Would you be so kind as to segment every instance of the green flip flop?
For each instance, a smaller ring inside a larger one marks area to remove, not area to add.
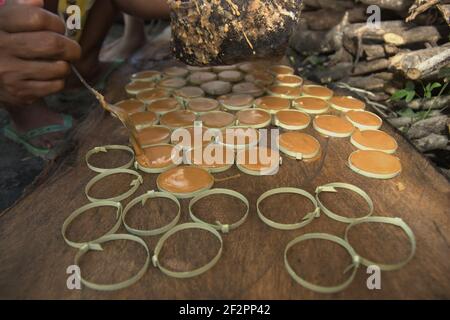
[[[30,141],[36,138],[52,133],[64,132],[65,133],[69,131],[73,126],[73,118],[69,115],[63,115],[64,123],[60,125],[51,125],[34,129],[22,134],[17,132],[11,124],[7,125],[3,130],[5,137],[15,142],[24,146],[26,150],[35,156],[43,158],[47,160],[54,159],[58,155],[61,148],[57,147],[49,148],[37,147],[31,144]]]

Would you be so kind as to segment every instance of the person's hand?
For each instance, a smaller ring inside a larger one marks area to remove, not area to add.
[[[43,0],[7,0],[6,5],[0,6],[0,101],[12,105],[29,104],[40,98],[61,91],[64,87],[64,80],[70,72],[70,62],[78,60],[81,54],[81,48],[77,43],[64,36],[65,30],[64,22],[56,15],[42,8]]]

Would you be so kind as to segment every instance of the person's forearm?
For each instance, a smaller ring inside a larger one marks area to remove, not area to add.
[[[119,9],[124,12],[131,15],[145,19],[165,18],[169,18],[169,7],[166,0],[113,0],[116,4]]]

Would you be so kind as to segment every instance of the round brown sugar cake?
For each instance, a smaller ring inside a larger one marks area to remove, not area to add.
[[[317,85],[304,85],[303,88],[302,92],[302,96],[313,97],[328,100],[332,98],[334,94],[334,92],[330,89],[326,87]]]
[[[141,149],[154,145],[159,144],[170,143],[171,131],[169,128],[161,126],[154,126],[152,127],[146,128],[136,133],[135,137],[136,137],[137,142]]]
[[[353,133],[355,128],[349,121],[344,118],[332,115],[319,115],[314,119],[313,123],[315,130],[322,134],[326,136],[343,138],[346,137],[350,137]]]
[[[237,120],[239,126],[246,126],[258,129],[260,128],[264,128],[270,125],[272,118],[271,114],[267,111],[262,109],[257,109],[254,108],[242,110],[237,113]]]
[[[304,82],[303,78],[300,77],[295,75],[278,75],[275,80],[277,85],[283,86],[294,87],[300,87],[302,86]]]
[[[155,88],[153,89],[145,90],[138,93],[137,95],[137,99],[147,104],[149,104],[155,101],[160,99],[167,98],[170,96],[170,92],[168,90],[160,88]]]
[[[302,133],[298,132],[287,132],[280,135],[279,140],[279,147],[281,151],[289,156],[302,160],[303,159],[312,159],[316,157],[320,152],[321,146],[317,139],[307,134]]]
[[[385,152],[391,154],[396,152],[398,148],[398,145],[395,139],[388,134],[382,131],[376,130],[366,130],[362,131],[357,129],[352,136],[351,143],[359,149],[364,150],[375,150]]]
[[[216,110],[219,109],[219,102],[213,99],[205,98],[197,98],[190,100],[187,104],[187,108],[192,111],[196,113],[203,113]]]
[[[338,96],[333,96],[329,101],[330,105],[335,109],[339,111],[346,112],[354,110],[363,110],[366,108],[366,104],[360,100],[356,99],[352,97]]]
[[[186,152],[185,155],[186,163],[196,166],[200,167],[208,171],[213,173],[222,172],[230,168],[234,164],[235,158],[235,153],[233,149],[227,148],[222,145],[212,143],[201,148],[192,149]]]
[[[150,127],[158,123],[158,117],[154,112],[148,111],[144,111],[146,112],[141,112],[130,115],[129,120],[130,124],[133,125],[136,130],[139,131],[148,127]]]
[[[325,100],[317,98],[311,97],[301,97],[294,100],[293,103],[294,108],[309,114],[322,114],[328,112],[329,108],[329,104]]]
[[[181,128],[177,129],[173,132],[171,140],[172,144],[185,148],[183,149],[188,149],[201,147],[207,144],[210,144],[213,139],[212,133],[208,132],[208,129],[204,127],[195,127],[191,126],[193,127]]]
[[[152,70],[146,70],[148,71],[144,71],[136,73],[131,76],[131,80],[134,81],[158,81],[160,80],[162,76],[161,72]]]
[[[246,94],[231,94],[229,95],[225,95],[218,98],[218,100],[221,106],[226,109],[232,111],[238,111],[243,109],[252,107],[254,100],[253,96]]]
[[[383,121],[380,117],[373,113],[366,111],[355,111],[353,110],[346,113],[346,119],[350,121],[354,126],[362,130],[376,130],[380,129],[383,123]]]
[[[357,173],[370,178],[383,179],[390,179],[395,177],[399,175],[402,171],[402,166],[400,160],[396,157],[392,155],[382,152],[378,151],[364,150],[358,150],[350,155],[349,160],[349,165],[351,169]]]
[[[232,126],[235,124],[236,118],[234,115],[226,112],[220,111],[214,111],[212,112],[208,112],[201,115],[199,119],[203,124],[206,128],[220,129]]]
[[[236,156],[236,160],[237,166],[241,171],[247,174],[253,175],[257,175],[270,174],[279,168],[280,160],[279,154],[275,151],[269,148],[265,147],[256,147],[243,150],[238,152]]]
[[[168,170],[157,177],[157,186],[161,191],[170,193],[182,198],[189,198],[195,193],[210,189],[214,183],[214,178],[206,170],[197,167],[181,166]]]
[[[191,74],[188,78],[188,80],[191,84],[196,85],[201,85],[204,83],[213,81],[217,80],[217,74],[212,72],[206,71],[203,71],[199,72],[195,72]]]
[[[161,117],[160,122],[160,124],[171,128],[178,128],[192,126],[194,123],[196,119],[196,115],[192,111],[186,110],[176,110],[178,111],[173,111],[165,114]]]
[[[258,97],[263,95],[264,93],[264,89],[258,85],[254,83],[250,82],[244,82],[234,85],[232,88],[233,93],[238,94],[246,94],[251,95],[254,97]]]
[[[269,95],[282,98],[289,99],[295,99],[300,97],[302,93],[302,88],[300,87],[296,87],[284,86],[276,85],[271,87],[267,90]]]
[[[148,147],[143,149],[143,154],[135,158],[142,168],[149,169],[162,169],[171,167],[177,164],[177,160],[173,157],[176,153],[175,146],[167,144],[161,144]]]
[[[215,80],[217,81],[212,81],[204,83],[201,86],[202,90],[203,90],[208,94],[212,96],[218,96],[227,94],[231,92],[232,88],[232,86],[230,82],[221,81],[219,80]]]
[[[285,65],[276,65],[272,66],[267,70],[271,73],[276,76],[281,75],[293,75],[295,72],[293,68]]]
[[[308,127],[311,121],[311,119],[309,115],[303,112],[296,110],[283,110],[276,113],[275,118],[275,125],[276,125],[287,130],[300,130],[304,129]]]
[[[124,100],[119,102],[115,104],[115,106],[124,112],[130,115],[135,113],[144,112],[145,110],[145,105],[142,101],[134,99],[127,99],[129,100]]]
[[[264,97],[258,98],[254,103],[255,107],[261,109],[265,110],[272,114],[274,114],[279,111],[281,110],[285,110],[290,109],[291,105],[291,101],[287,99],[279,97],[273,96],[266,96]]]
[[[129,96],[136,96],[139,92],[155,88],[156,84],[155,82],[143,81],[134,81],[125,86],[125,90]]]
[[[176,99],[172,98],[167,98],[163,99],[157,100],[149,104],[147,108],[148,111],[151,111],[159,115],[161,115],[165,114],[169,112],[175,111],[181,108],[180,104]]]

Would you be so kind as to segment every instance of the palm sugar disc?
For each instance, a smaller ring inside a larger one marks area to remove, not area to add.
[[[189,66],[189,65],[185,68],[191,72],[207,72],[211,71],[211,67],[207,67],[193,66]]]
[[[234,128],[229,128],[222,130],[218,138],[218,142],[230,148],[239,149],[243,149],[255,146],[259,143],[260,136],[259,131],[253,128],[236,127]]]
[[[300,87],[302,86],[304,82],[303,78],[300,77],[295,75],[278,75],[276,78],[276,84],[281,86],[296,87]]]
[[[311,119],[309,115],[303,112],[295,110],[283,110],[276,113],[275,118],[275,125],[284,129],[289,130],[302,130],[307,128],[311,124]]]
[[[192,111],[196,113],[203,113],[216,110],[220,108],[219,102],[213,99],[205,98],[197,98],[190,100],[187,105],[187,108]]]
[[[132,96],[136,96],[139,92],[155,88],[155,84],[154,82],[144,81],[134,81],[125,86],[125,90],[128,94]]]
[[[161,78],[161,72],[157,71],[149,70],[148,71],[144,71],[133,74],[131,78],[134,81],[151,81],[149,82],[159,81]]]
[[[388,134],[382,131],[376,130],[366,130],[362,131],[357,129],[351,137],[351,143],[356,147],[361,150],[375,150],[385,152],[391,154],[395,153],[398,149],[398,145],[395,139]]]
[[[290,109],[291,105],[291,101],[287,99],[273,96],[266,96],[260,98],[256,100],[254,104],[256,108],[262,109],[268,111],[269,113],[274,114],[281,110],[285,110]]]
[[[342,138],[349,137],[353,134],[355,128],[349,121],[344,118],[332,115],[319,115],[313,120],[314,129],[318,132],[325,136]]]
[[[157,100],[167,98],[170,96],[170,92],[165,89],[161,88],[155,88],[153,89],[145,90],[138,93],[137,95],[137,99],[147,104],[149,104]]]
[[[254,97],[258,97],[264,94],[264,90],[259,86],[254,83],[250,82],[244,82],[234,85],[232,89],[233,93],[238,94],[248,94],[253,96]]]
[[[258,69],[259,65],[257,63],[253,62],[244,62],[240,64],[239,63],[238,69],[242,71],[242,72],[249,73],[255,70],[256,69]]]
[[[133,114],[129,117],[129,121],[134,127],[137,131],[139,131],[148,127],[150,127],[158,123],[158,117],[155,113],[150,111],[145,111],[147,112],[141,112]]]
[[[224,72],[227,71],[233,71],[237,70],[237,66],[235,65],[223,65],[221,66],[216,66],[212,67],[212,71],[218,73]]]
[[[141,101],[134,99],[130,99],[128,100],[124,100],[117,103],[114,105],[118,108],[129,115],[136,113],[143,112],[145,111],[145,104]]]
[[[152,145],[169,143],[171,135],[171,131],[169,128],[161,126],[155,126],[146,128],[136,133],[137,142],[141,148],[145,148]]]
[[[178,77],[183,78],[187,76],[189,74],[189,70],[188,69],[183,67],[179,67],[175,66],[176,67],[170,67],[164,70],[164,75],[168,77]]]
[[[169,90],[176,90],[186,86],[187,82],[185,79],[181,78],[168,78],[163,80],[157,85],[160,87]]]
[[[282,152],[289,156],[299,160],[308,159],[312,159],[316,157],[320,154],[321,146],[317,139],[307,134],[302,133],[298,132],[287,132],[280,135],[279,140],[279,147]]]
[[[235,160],[235,154],[234,150],[218,144],[212,143],[201,148],[191,149],[185,153],[185,159],[188,164],[200,167],[212,173],[222,172],[227,170],[234,164]]]
[[[201,168],[197,167],[182,166],[180,167],[173,168],[159,175],[157,179],[157,185],[159,190],[170,193],[179,198],[190,198],[195,196],[195,194],[208,190],[214,185],[214,179],[209,172]]]
[[[252,107],[254,100],[253,96],[246,94],[232,94],[228,95],[225,95],[218,98],[218,100],[223,108],[224,108],[231,111],[236,111]]]
[[[346,113],[346,117],[355,127],[360,129],[363,130],[376,130],[380,129],[383,123],[382,119],[380,117],[373,113],[366,111],[353,111],[353,110]]]
[[[237,82],[241,81],[244,77],[244,75],[239,71],[234,70],[231,70],[227,71],[223,71],[218,74],[218,76],[219,80],[229,82]]]
[[[402,166],[400,160],[396,157],[392,155],[379,151],[365,150],[358,150],[350,155],[349,160],[349,165],[352,170],[357,173],[370,178],[383,179],[390,179],[395,177],[399,175],[402,171]]]
[[[254,175],[273,175],[278,171],[281,160],[280,159],[279,153],[270,148],[262,147],[256,147],[244,150],[237,153],[236,158],[236,162],[239,169],[243,172],[247,174]]]
[[[180,152],[176,152],[176,147],[172,145],[166,144],[161,144],[148,147],[143,149],[143,154],[142,154],[136,158],[139,165],[143,170],[156,170],[167,169],[172,167],[180,163],[181,157]]]
[[[175,111],[181,108],[181,106],[177,100],[173,98],[167,98],[163,99],[157,100],[149,104],[147,108],[148,111],[151,111],[159,115],[163,115],[170,112]]]
[[[172,143],[185,149],[198,148],[211,143],[214,139],[215,135],[206,128],[201,126],[196,127],[180,128],[175,130],[172,135],[172,140],[171,138]]]
[[[309,114],[322,114],[328,112],[329,108],[329,105],[325,100],[317,98],[311,97],[301,97],[299,98],[294,100],[293,103],[294,108]]]
[[[273,84],[274,80],[274,76],[271,74],[267,72],[263,71],[255,71],[250,73],[245,76],[245,81],[255,83],[256,85],[265,86],[269,86]]]
[[[275,85],[277,86],[273,86],[268,89],[268,93],[272,96],[288,99],[295,99],[300,97],[302,93],[302,88],[300,87],[294,87]]]
[[[212,96],[218,96],[227,94],[231,92],[232,88],[232,87],[231,83],[223,81],[217,80],[215,81],[207,82],[202,84],[201,87],[206,93]]]
[[[196,115],[192,111],[186,110],[176,110],[178,111],[173,111],[165,114],[161,117],[160,122],[160,124],[171,128],[178,128],[192,126],[194,123],[196,119]]]
[[[293,68],[288,66],[282,65],[274,65],[269,68],[269,72],[270,72],[276,76],[281,75],[293,75],[295,72]]]
[[[205,93],[200,87],[192,86],[186,86],[188,87],[184,87],[176,91],[174,95],[178,97],[186,100],[198,98],[202,97],[206,94]]]
[[[302,89],[302,95],[306,97],[313,97],[322,99],[327,100],[331,99],[333,97],[334,93],[332,90],[326,87],[317,85],[304,85]]]
[[[363,110],[366,108],[366,104],[360,100],[356,99],[352,97],[338,96],[333,96],[329,101],[330,105],[335,109],[339,111],[346,112],[354,110]]]
[[[196,85],[202,85],[202,84],[216,80],[217,80],[217,76],[216,74],[212,72],[207,72],[203,71],[201,72],[195,72],[191,74],[188,78],[188,80],[191,84]]]
[[[271,114],[267,111],[262,109],[245,109],[247,110],[242,110],[237,113],[237,117],[238,125],[242,126],[246,126],[258,129],[267,127],[271,124],[272,118]]]
[[[213,111],[215,112],[210,112],[203,114],[200,116],[200,120],[203,124],[205,127],[215,129],[220,129],[232,126],[235,124],[236,119],[234,115],[226,112],[220,111]]]

